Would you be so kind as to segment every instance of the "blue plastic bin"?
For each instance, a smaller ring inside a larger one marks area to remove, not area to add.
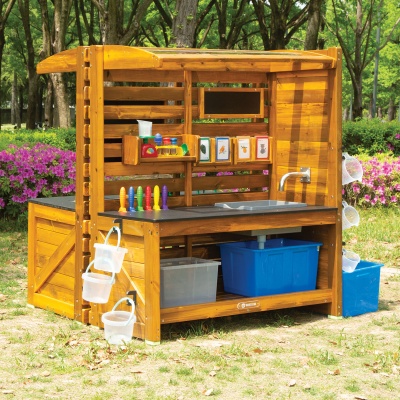
[[[342,315],[345,317],[349,317],[377,311],[378,307],[380,280],[380,270],[383,265],[382,264],[361,260],[353,272],[349,273],[342,271],[342,303],[343,311]]]
[[[263,249],[258,249],[258,241],[238,242],[220,245],[223,279],[225,292],[254,297],[268,295],[312,290],[316,289],[316,284],[318,265],[319,247],[323,244],[318,242],[312,242],[280,238],[267,240]]]

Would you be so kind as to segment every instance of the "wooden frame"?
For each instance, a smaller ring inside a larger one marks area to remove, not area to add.
[[[64,209],[59,208],[59,199],[37,199],[29,208],[28,302],[80,321],[102,327],[101,316],[129,291],[135,291],[137,298],[134,335],[153,344],[161,341],[161,324],[290,307],[311,306],[317,311],[336,316],[341,316],[341,250],[342,242],[341,207],[341,50],[336,48],[318,51],[291,51],[268,52],[185,49],[144,49],[109,45],[103,46],[85,46],[59,53],[39,63],[37,73],[76,72],[77,125],[77,175],[75,200]],[[222,278],[219,274],[217,299],[215,303],[160,309],[160,262],[162,258],[193,257],[220,260],[219,244],[249,238],[249,233],[259,230],[300,228],[290,236],[300,239],[322,242],[318,268],[317,288],[311,291],[253,298],[240,298],[224,292]],[[94,244],[104,242],[105,234],[117,223],[123,231],[121,246],[129,249],[107,304],[89,304],[82,299],[82,274],[93,257]],[[178,137],[189,145],[188,157],[143,159],[140,154],[137,119],[151,120],[154,133]],[[168,213],[148,211],[133,214],[118,212],[120,186],[168,187]],[[258,200],[266,199],[306,202],[308,206],[302,210],[244,215],[234,214],[225,219],[219,210],[211,216],[202,216],[202,210],[220,202]],[[228,111],[207,108],[206,93],[235,97],[255,93],[256,100],[249,111],[234,106]],[[287,180],[283,192],[278,190],[279,179],[286,173],[298,171],[303,165],[311,168],[311,182],[306,184],[295,178]],[[222,145],[221,139],[229,142],[229,158],[221,160],[216,144]],[[251,151],[248,160],[238,149],[238,140],[250,141]],[[167,218],[182,207],[196,218],[181,217],[171,222]],[[209,144],[209,160],[201,159],[201,144]],[[261,143],[268,136],[268,158],[263,158]],[[109,87],[107,82],[116,82],[115,86]],[[220,83],[230,87],[217,87]]]

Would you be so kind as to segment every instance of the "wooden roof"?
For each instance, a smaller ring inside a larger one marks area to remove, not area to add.
[[[282,50],[276,51],[258,51],[207,49],[167,48],[143,48],[114,45],[80,47],[64,51],[54,55],[44,60],[37,65],[38,74],[58,72],[76,72],[78,51],[103,53],[104,70],[128,69],[132,70],[147,69],[168,70],[217,71],[248,71],[271,72],[336,68],[335,59],[317,51]]]

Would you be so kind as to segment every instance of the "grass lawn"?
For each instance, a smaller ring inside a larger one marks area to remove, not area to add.
[[[400,210],[365,210],[360,212],[360,225],[343,232],[346,249],[356,251],[365,260],[382,262],[386,266],[381,269],[379,311],[352,318],[330,319],[305,308],[287,309],[162,326],[162,343],[158,346],[149,346],[135,339],[123,347],[108,346],[101,329],[80,324],[45,310],[27,307],[27,231],[10,223],[0,220],[0,398],[23,399],[161,400],[225,399],[232,400],[255,399],[305,399],[331,400],[346,399],[391,400],[397,398],[400,384],[400,245],[399,240]]]

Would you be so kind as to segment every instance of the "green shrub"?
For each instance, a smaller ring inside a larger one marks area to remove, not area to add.
[[[52,128],[46,131],[40,130],[28,130],[24,129],[12,130],[4,130],[0,131],[0,151],[7,149],[9,144],[13,144],[19,147],[26,145],[31,147],[38,143],[46,144],[64,150],[76,151],[75,128]]]
[[[381,153],[386,153],[390,151],[396,156],[400,156],[400,122],[398,121],[384,122],[379,119],[366,120],[353,121],[347,121],[343,123],[343,136],[342,140],[343,144],[343,151],[347,152],[352,155],[363,153],[365,153],[371,156]]]

